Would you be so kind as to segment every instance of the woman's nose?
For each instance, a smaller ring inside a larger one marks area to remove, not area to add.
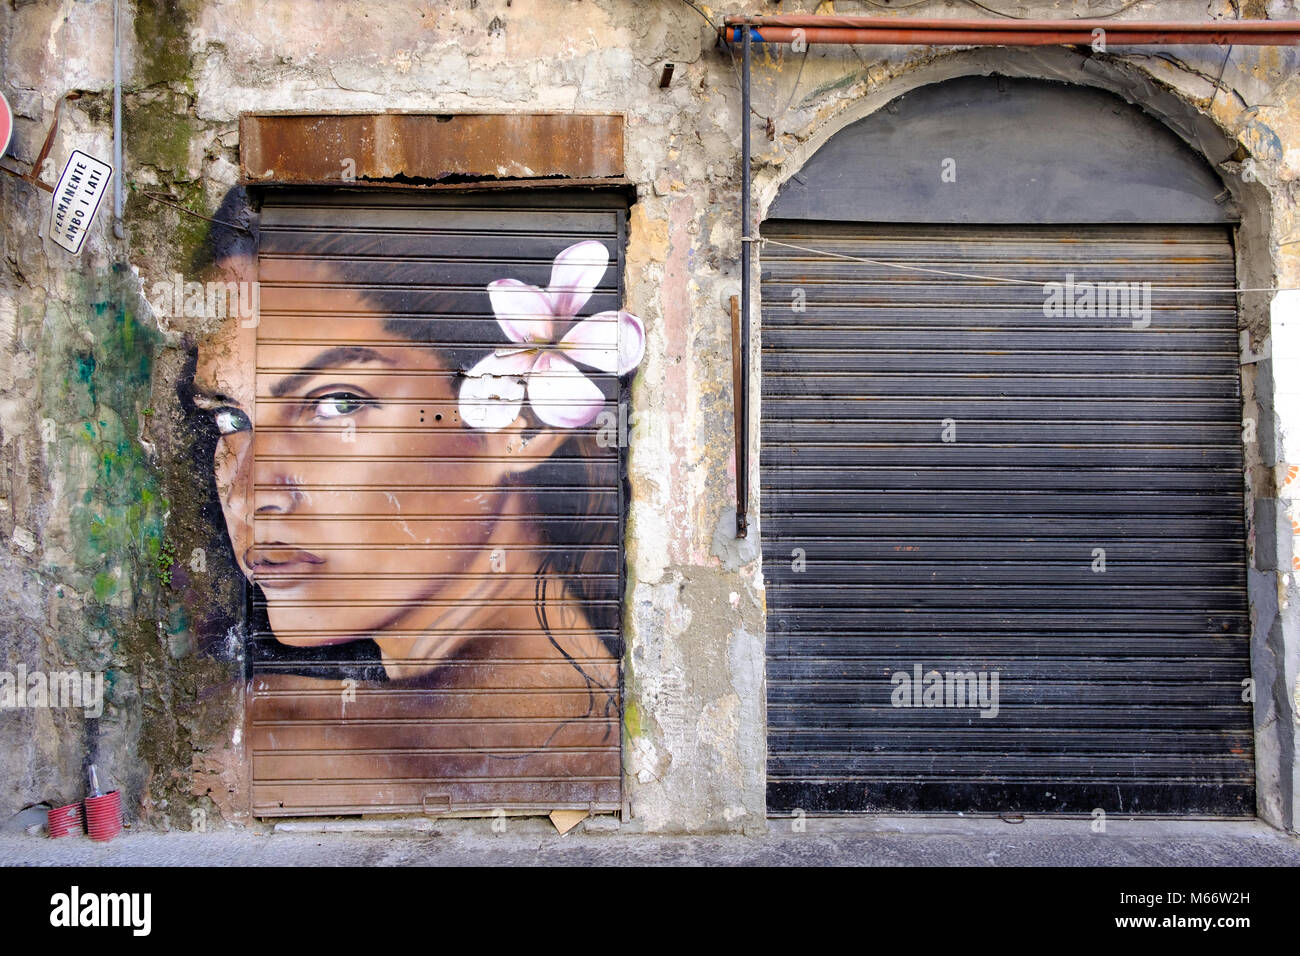
[[[256,515],[282,515],[294,512],[307,497],[301,488],[301,481],[297,476],[286,474],[277,474],[272,479],[271,483],[258,490]]]

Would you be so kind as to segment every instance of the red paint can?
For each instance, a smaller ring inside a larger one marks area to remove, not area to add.
[[[47,816],[47,830],[50,838],[59,838],[74,832],[83,832],[83,820],[82,805],[78,803],[49,810]]]
[[[100,841],[110,840],[122,831],[122,815],[121,796],[119,791],[113,791],[101,796],[88,797],[85,801],[87,828],[92,839]]]

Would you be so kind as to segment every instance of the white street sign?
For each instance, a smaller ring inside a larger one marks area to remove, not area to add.
[[[112,166],[74,149],[53,193],[50,235],[57,244],[75,255],[79,253],[100,204],[106,193],[113,171]]]

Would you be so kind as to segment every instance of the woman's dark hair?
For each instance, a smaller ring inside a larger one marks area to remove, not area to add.
[[[262,228],[252,200],[242,187],[228,191],[193,268],[196,275],[208,274],[221,260],[267,256],[325,261],[331,266],[339,284],[364,296],[385,319],[385,329],[413,342],[432,345],[446,368],[462,375],[492,349],[511,346],[494,317],[485,286],[495,278],[518,278],[545,288],[554,255],[577,239],[558,236],[550,250],[542,252],[535,236],[528,240],[533,252],[524,259],[509,234],[476,235],[476,250],[459,249],[456,235],[347,224],[344,207],[339,229]],[[598,439],[600,425],[594,423],[569,435],[550,457],[512,479],[530,514],[537,516],[547,550],[540,569],[536,602],[539,622],[560,652],[569,656],[552,635],[546,616],[547,578],[561,578],[582,602],[588,621],[616,659],[621,656],[618,619],[620,567],[618,546],[623,482],[617,444]],[[620,399],[620,385],[614,375],[591,375],[608,399]],[[612,292],[597,292],[585,314],[619,307]],[[528,410],[532,429],[541,427]]]

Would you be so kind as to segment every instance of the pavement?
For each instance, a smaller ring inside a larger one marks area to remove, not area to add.
[[[0,833],[0,864],[7,866],[486,866],[879,866],[1156,866],[1300,866],[1300,839],[1256,821],[1154,820],[1106,819],[1105,832],[1094,832],[1093,820],[1032,817],[1016,823],[992,817],[870,817],[805,819],[801,833],[789,819],[770,819],[767,832],[759,835],[662,835],[639,832],[635,823],[620,825],[614,817],[590,818],[562,836],[546,818],[507,818],[499,820],[304,820],[203,833],[130,831],[102,844],[80,835],[52,840],[43,835]]]

